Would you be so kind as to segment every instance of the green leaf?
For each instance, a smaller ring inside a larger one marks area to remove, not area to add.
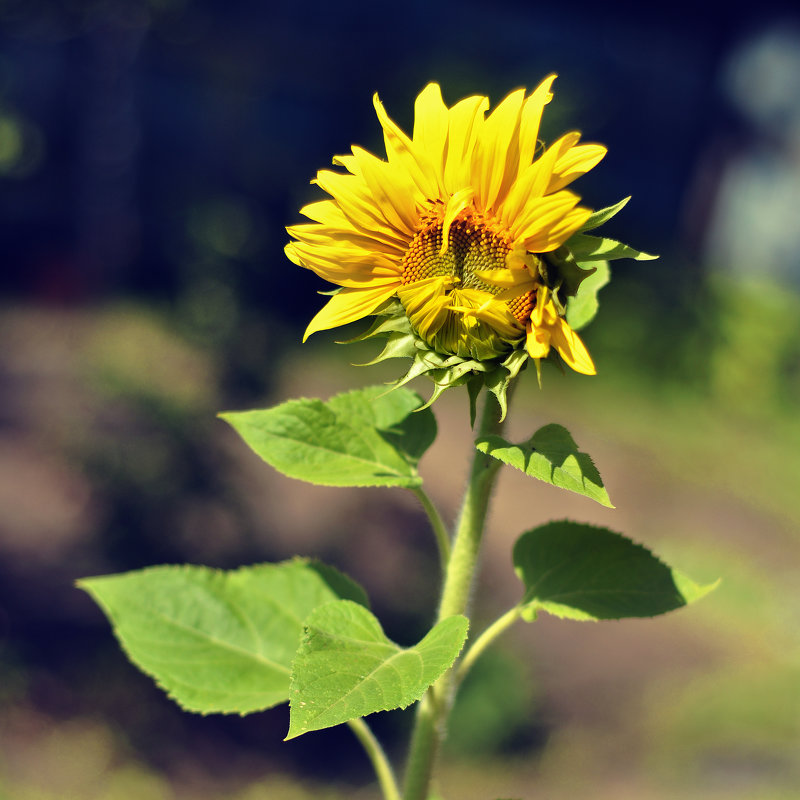
[[[579,230],[579,233],[594,229],[604,224],[622,210],[632,197],[629,196],[624,198],[615,205],[598,210],[591,214],[591,215]]]
[[[406,389],[388,390],[380,385],[335,396],[326,402],[314,399],[291,400],[272,409],[243,412],[229,412],[219,415],[233,426],[255,453],[280,472],[288,476],[320,485],[339,486],[393,486],[413,488],[422,484],[416,468],[418,461],[436,437],[436,422],[431,410],[419,410],[422,402],[418,394]]]
[[[684,575],[664,564],[646,548],[605,528],[559,520],[528,531],[517,540],[513,552],[515,571],[525,586],[523,618],[532,621],[540,609],[556,616],[576,620],[593,620],[656,616],[692,603],[711,591],[717,584],[700,586]]]
[[[600,476],[590,456],[580,451],[570,433],[562,425],[550,424],[538,429],[529,440],[517,445],[512,444],[501,437],[494,435],[476,439],[476,449],[533,477],[555,486],[586,496],[605,506],[613,508]]]
[[[581,283],[576,296],[567,298],[566,319],[571,328],[576,331],[582,329],[592,321],[598,311],[599,305],[597,297],[598,291],[610,282],[610,269],[607,261],[600,261],[595,264],[596,270]]]
[[[331,567],[301,559],[275,564],[263,564],[226,572],[199,566],[162,566],[121,574],[83,579],[77,585],[89,593],[105,612],[124,651],[135,665],[152,678],[185,710],[203,713],[253,713],[289,700],[291,663],[302,636],[302,621],[319,605],[342,598],[366,605],[366,596],[359,586]]]
[[[614,260],[624,258],[628,258],[636,260],[655,260],[658,256],[645,253],[630,246],[609,238],[592,236],[580,233],[572,236],[565,245],[570,251],[578,263]]]
[[[377,619],[365,608],[352,602],[342,600],[318,607],[305,622],[306,634],[297,652],[292,671],[289,740],[310,731],[329,727],[379,711],[406,707],[421,698],[426,690],[452,665],[461,650],[467,634],[468,620],[462,616],[449,617],[436,625],[416,646],[404,649],[390,641],[385,635]]]

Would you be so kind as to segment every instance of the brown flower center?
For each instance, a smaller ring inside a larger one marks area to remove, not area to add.
[[[511,249],[506,233],[491,229],[491,224],[471,214],[456,219],[450,227],[446,249],[442,252],[444,222],[435,218],[415,235],[402,261],[402,284],[406,285],[429,278],[448,277],[452,287],[482,290],[493,296],[501,291],[500,287],[487,283],[477,273],[505,268],[505,258]],[[529,317],[535,303],[534,292],[527,293],[507,302],[509,312],[523,325]]]

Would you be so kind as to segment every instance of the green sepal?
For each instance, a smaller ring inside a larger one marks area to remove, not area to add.
[[[417,377],[424,376],[434,382],[434,388],[429,399],[421,408],[427,408],[448,389],[467,384],[470,398],[470,415],[474,425],[476,401],[481,390],[484,386],[496,396],[504,417],[507,409],[507,392],[511,383],[526,365],[529,359],[524,346],[510,347],[507,355],[491,359],[481,360],[435,351],[414,332],[402,306],[396,299],[382,309],[367,331],[348,341],[361,341],[373,338],[383,338],[387,340],[382,352],[367,364],[373,364],[393,358],[408,357],[411,363],[405,374],[394,382],[393,387],[402,387]]]
[[[200,713],[236,713],[244,715],[266,709],[289,700],[291,664],[302,637],[302,621],[318,606],[343,598],[365,607],[369,603],[362,588],[334,568],[305,559],[297,558],[278,564],[263,564],[226,571],[191,565],[155,567],[126,573],[82,579],[76,584],[92,596],[110,620],[119,643],[131,662],[151,678],[184,710]]]
[[[659,257],[638,250],[630,246],[609,238],[593,236],[581,233],[572,236],[565,245],[570,251],[576,261],[580,263],[613,260],[625,258],[636,260],[654,260]]]
[[[478,450],[539,480],[582,495],[594,500],[602,505],[613,508],[599,473],[588,453],[581,452],[568,430],[559,424],[549,424],[536,431],[528,440],[515,446],[500,436],[494,435],[478,439],[475,444]]]
[[[326,402],[314,399],[292,400],[270,409],[244,412],[227,412],[219,416],[232,426],[257,455],[284,475],[319,485],[338,486],[392,486],[416,489],[423,482],[417,471],[418,461],[436,437],[436,423],[432,413],[423,409],[421,397],[407,389],[390,392],[384,386],[373,386],[335,396]]]
[[[609,529],[564,520],[550,523],[528,531],[517,540],[513,550],[514,568],[525,588],[522,617],[531,622],[539,609],[559,617],[582,621],[658,616],[694,602],[715,588],[717,583],[701,586],[683,574],[667,566],[646,548]]]
[[[625,207],[632,197],[630,196],[624,198],[615,205],[594,211],[584,224],[578,231],[578,233],[583,233],[587,231],[592,230],[604,224],[611,219]]]
[[[547,260],[555,267],[559,281],[546,281],[548,286],[554,290],[554,299],[559,307],[559,311],[563,313],[564,307],[560,297],[569,298],[577,294],[581,285],[594,271],[594,267],[583,268],[571,251],[565,246],[561,246],[551,253],[547,253]]]
[[[496,368],[486,373],[484,380],[487,389],[494,394],[500,407],[500,422],[504,419],[507,413],[507,394],[512,382],[527,365],[529,361],[528,353],[523,347],[511,352]]]
[[[567,322],[573,330],[577,331],[587,326],[595,317],[599,308],[599,304],[597,296],[599,290],[610,282],[610,268],[607,261],[597,261],[595,265],[595,271],[582,282],[576,295],[567,300],[565,315]]]
[[[415,646],[405,649],[390,641],[384,633],[378,620],[363,606],[342,599],[314,609],[304,623],[304,635],[293,662],[291,683],[290,724],[287,740],[311,731],[330,727],[379,711],[403,708],[420,699],[428,688],[453,664],[464,644],[469,624],[467,618],[459,615],[442,620]]]

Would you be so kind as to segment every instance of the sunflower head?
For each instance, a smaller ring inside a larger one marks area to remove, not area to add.
[[[468,97],[448,109],[437,84],[429,84],[416,99],[413,134],[409,137],[388,116],[376,95],[373,102],[384,134],[386,161],[354,145],[351,154],[333,158],[344,171],[320,170],[315,181],[330,197],[300,209],[312,222],[287,228],[293,240],[285,250],[290,260],[340,287],[310,322],[305,335],[375,316],[374,325],[359,338],[384,337],[389,341],[377,360],[408,355],[414,362],[400,384],[423,373],[435,381],[434,399],[447,387],[467,383],[473,396],[485,385],[505,404],[505,389],[529,359],[561,361],[579,373],[595,374],[593,361],[570,321],[570,307],[582,292],[592,302],[602,281],[582,282],[599,268],[607,274],[606,258],[647,256],[629,248],[622,255],[613,248],[625,245],[583,234],[612,216],[626,201],[593,214],[567,186],[602,160],[607,148],[597,144],[581,144],[579,133],[568,133],[546,148],[538,137],[543,107],[552,99],[553,74],[529,94],[521,89],[511,93],[487,117],[488,97]],[[581,324],[588,321],[586,297],[580,298]]]

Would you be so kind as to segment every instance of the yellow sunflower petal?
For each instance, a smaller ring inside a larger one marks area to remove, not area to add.
[[[439,188],[438,177],[430,158],[416,147],[412,141],[388,116],[376,93],[373,97],[373,104],[384,134],[384,139],[388,158],[390,162],[396,162],[403,167],[425,197],[434,198],[438,196]]]
[[[469,206],[473,199],[474,191],[471,187],[466,187],[450,197],[445,207],[445,211],[442,224],[442,244],[440,250],[440,255],[443,255],[449,247],[449,231],[455,219],[463,210]]]
[[[384,162],[361,148],[353,146],[353,154],[361,175],[372,193],[374,200],[380,208],[383,215],[394,227],[411,237],[419,221],[416,199],[423,200],[421,193],[418,198],[415,186],[401,166]]]
[[[592,214],[590,209],[579,206],[570,210],[559,219],[551,219],[550,227],[540,229],[537,233],[529,235],[523,239],[526,247],[533,252],[542,253],[550,252],[556,249],[566,242],[586,221]]]
[[[544,252],[528,243],[539,238],[547,239],[550,228],[564,217],[579,201],[578,196],[566,190],[558,193],[530,200],[511,226],[511,232],[516,242],[524,244],[527,250],[534,252]]]
[[[550,331],[544,328],[533,326],[530,321],[526,327],[526,350],[531,358],[536,359],[546,358],[549,353],[550,347]]]
[[[286,228],[289,235],[307,244],[317,244],[323,246],[334,246],[342,242],[346,242],[363,249],[384,254],[399,262],[405,253],[406,247],[398,243],[389,243],[369,236],[350,226],[345,219],[345,225],[336,228],[319,224],[303,224],[292,226]]]
[[[510,312],[505,302],[499,302],[484,291],[475,289],[455,289],[450,296],[451,301],[450,310],[459,312],[466,318],[472,318],[488,324],[502,339],[515,339],[520,335],[522,330],[520,325]]]
[[[519,140],[519,156],[518,177],[531,164],[535,156],[541,119],[544,107],[552,98],[551,86],[557,76],[553,74],[545,79],[524,102],[521,114]]]
[[[547,188],[547,193],[556,192],[587,172],[600,162],[607,152],[607,148],[599,144],[574,145],[565,153],[559,157],[553,169],[551,180]]]
[[[436,334],[447,318],[450,300],[445,291],[446,279],[441,277],[432,277],[402,287],[397,290],[398,296],[403,305],[410,320],[422,337],[428,339]]]
[[[476,277],[488,284],[499,288],[500,290],[493,298],[497,301],[510,301],[537,287],[537,282],[523,264],[523,269],[510,269],[482,270],[476,271]]]
[[[521,217],[525,217],[528,207],[544,195],[551,178],[558,155],[556,150],[549,148],[539,159],[525,169],[510,188],[508,194],[500,205],[498,212],[503,223],[513,230],[514,225],[519,226]]]
[[[556,317],[551,328],[551,343],[557,350],[566,363],[574,370],[583,374],[596,375],[596,368],[584,344],[578,335],[562,317]]]
[[[309,204],[300,209],[302,214],[320,223],[320,232],[325,232],[342,241],[349,241],[350,235],[354,233],[359,241],[376,242],[402,255],[407,248],[408,240],[406,236],[400,236],[397,231],[387,227],[367,226],[360,225],[346,216],[334,200],[326,200]]]
[[[448,110],[442,99],[441,90],[437,83],[429,83],[416,98],[412,141],[417,149],[427,154],[434,168],[437,182],[442,190],[444,183],[443,178],[444,174],[445,152],[448,137],[449,119]]]
[[[503,199],[517,173],[519,161],[519,133],[520,117],[525,91],[521,89],[510,93],[497,107],[484,122],[481,137],[475,150],[472,163],[473,178],[476,191],[476,200],[481,210],[494,209],[496,204]]]
[[[300,209],[300,213],[312,220],[316,222],[337,227],[343,222],[347,223],[346,217],[342,214],[341,210],[334,201],[330,199],[309,203]]]
[[[341,166],[348,170],[352,174],[356,175],[359,174],[359,169],[355,157],[351,154],[347,154],[345,155],[338,155],[333,157],[332,162],[334,166]]]
[[[328,302],[315,316],[308,325],[303,337],[303,343],[312,334],[318,331],[341,326],[360,319],[373,313],[384,302],[393,296],[396,288],[381,286],[372,288],[345,288],[330,298]]]
[[[292,262],[311,270],[324,279],[341,286],[362,286],[366,283],[374,285],[400,285],[402,271],[397,264],[391,261],[377,259],[375,255],[356,248],[332,248],[325,250],[313,245],[309,245],[299,242],[294,242],[287,246],[286,253]]]
[[[344,174],[327,170],[320,170],[314,181],[325,191],[332,196],[348,220],[362,228],[380,232],[390,237],[401,241],[407,238],[407,233],[399,231],[387,220],[380,207],[376,205],[370,189],[362,176]]]
[[[483,117],[489,105],[488,97],[473,96],[463,99],[449,110],[449,125],[447,149],[444,174],[445,188],[447,192],[454,193],[470,185],[471,173],[471,156],[483,122]]]

